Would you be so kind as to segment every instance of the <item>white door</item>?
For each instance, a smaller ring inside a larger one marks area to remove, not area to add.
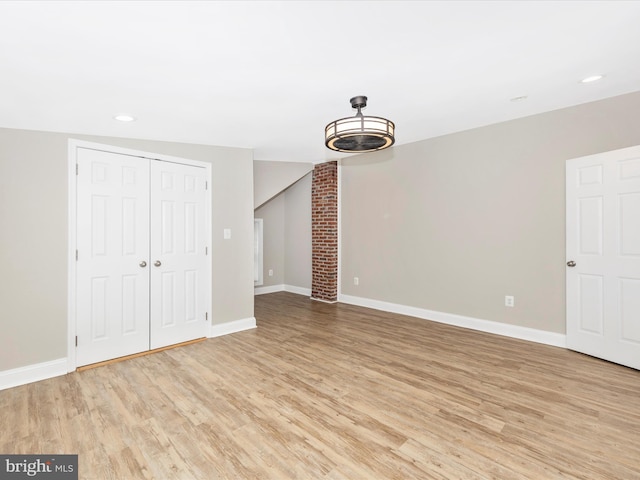
[[[86,148],[77,148],[76,204],[77,212],[76,237],[77,251],[76,274],[76,366],[86,365],[207,336],[209,287],[206,243],[208,236],[206,183],[208,172],[205,168]]]
[[[566,277],[567,297],[567,345],[571,349],[640,370],[640,146],[569,160],[566,165],[567,227],[566,235],[567,273]]]
[[[77,263],[77,282],[76,329],[77,339],[76,362],[79,366],[140,352],[149,348],[149,214],[149,162],[145,159],[81,148],[77,155]]]
[[[207,302],[206,233],[205,199],[206,193],[206,173],[204,168],[161,161],[153,161],[151,165],[151,323],[150,347],[153,349],[206,336],[207,320],[206,308]]]

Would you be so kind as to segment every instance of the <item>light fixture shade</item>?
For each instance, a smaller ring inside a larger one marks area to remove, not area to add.
[[[341,152],[356,152],[361,153],[379,150],[387,148],[394,144],[395,125],[392,121],[379,117],[363,116],[360,110],[366,105],[367,96],[359,96],[351,99],[352,107],[358,109],[357,116],[340,119],[329,123],[325,128],[325,145],[330,149]]]

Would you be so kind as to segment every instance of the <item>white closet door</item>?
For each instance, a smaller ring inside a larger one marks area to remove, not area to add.
[[[569,160],[566,167],[567,221],[567,346],[572,349],[634,368],[640,369],[640,146]]]
[[[80,366],[148,350],[149,344],[149,160],[135,157],[80,148],[77,157],[78,172],[77,179],[77,304],[76,308],[77,328],[76,364]]]
[[[207,321],[206,314],[207,295],[206,242],[205,192],[206,173],[204,168],[162,161],[152,161],[151,168],[151,314],[150,348],[153,349],[206,336]]]

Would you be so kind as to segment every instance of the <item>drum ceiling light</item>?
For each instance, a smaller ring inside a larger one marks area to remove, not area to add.
[[[361,153],[385,149],[393,145],[395,141],[394,134],[395,126],[393,122],[384,118],[363,115],[361,111],[367,104],[367,96],[357,96],[350,99],[351,107],[357,109],[357,114],[353,117],[344,118],[329,123],[325,129],[325,144],[328,148],[336,151],[349,153],[354,152]]]

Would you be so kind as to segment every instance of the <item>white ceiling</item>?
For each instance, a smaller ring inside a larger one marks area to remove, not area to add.
[[[387,117],[396,123],[397,145],[405,143],[640,90],[640,2],[593,1],[461,2],[378,1],[136,2],[24,2],[0,1],[0,127],[58,131],[252,148],[257,160],[320,162],[345,156],[324,148],[323,133],[327,122],[355,114],[348,101],[352,96],[367,95],[370,102],[364,114]],[[131,113],[138,121],[124,124],[111,119],[117,113]],[[607,75],[601,82],[582,84],[578,80],[598,72]],[[510,98],[527,95],[527,100],[512,102]]]

